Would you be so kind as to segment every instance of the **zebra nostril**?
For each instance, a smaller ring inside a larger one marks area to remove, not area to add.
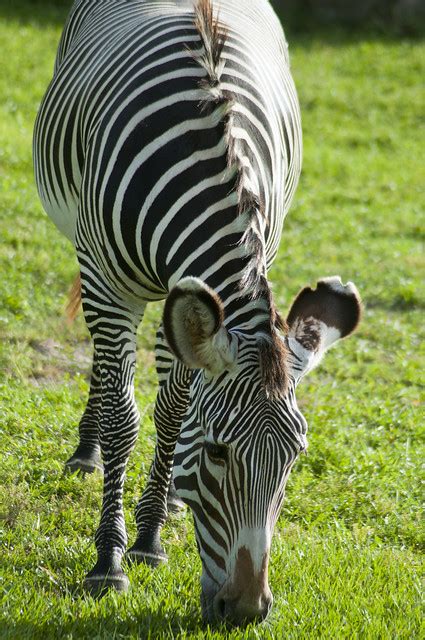
[[[255,602],[245,600],[243,597],[234,599],[230,598],[226,595],[217,594],[214,603],[214,612],[217,621],[225,621],[235,625],[244,625],[255,620],[262,621],[266,619],[272,607],[273,599],[271,593],[263,596]]]
[[[218,618],[223,619],[226,617],[226,601],[224,597],[219,597],[216,599],[215,606],[215,611]]]
[[[262,608],[260,612],[259,616],[261,620],[265,620],[269,614],[271,610],[273,602],[273,597],[270,593],[270,595],[266,596],[263,597],[262,604]]]

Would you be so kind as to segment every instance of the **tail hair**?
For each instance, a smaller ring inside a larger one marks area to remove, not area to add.
[[[68,297],[68,302],[66,308],[67,323],[70,324],[73,322],[78,314],[81,303],[81,278],[80,271],[74,280],[69,292]]]

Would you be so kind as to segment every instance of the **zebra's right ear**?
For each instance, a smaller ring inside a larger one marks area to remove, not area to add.
[[[176,357],[188,367],[194,369],[204,369],[214,375],[220,375],[225,369],[230,369],[237,359],[237,341],[224,326],[224,308],[221,298],[214,291],[198,278],[186,277],[178,282],[170,292],[166,300],[163,317],[164,332],[169,346]]]

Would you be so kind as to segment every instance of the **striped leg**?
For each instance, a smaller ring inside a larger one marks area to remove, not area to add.
[[[85,294],[83,280],[83,307],[86,321],[93,338],[100,377],[101,393],[101,405],[99,427],[99,439],[104,467],[104,478],[103,501],[101,519],[95,537],[98,559],[95,566],[86,577],[84,585],[90,592],[100,594],[109,586],[124,592],[128,587],[128,579],[121,568],[121,560],[127,543],[127,539],[123,509],[123,493],[126,465],[136,439],[138,430],[139,416],[134,397],[134,377],[136,346],[136,331],[144,309],[137,315],[125,308],[122,301],[116,298],[104,288],[94,296],[92,279],[91,289],[87,288]]]
[[[99,422],[101,406],[101,398],[100,371],[96,353],[94,352],[88,403],[79,425],[79,443],[77,449],[65,464],[65,468],[71,472],[79,470],[90,474],[96,470],[104,471],[101,458],[99,440]]]
[[[137,540],[128,552],[129,559],[138,562],[146,562],[152,566],[156,566],[167,559],[166,554],[162,547],[160,540],[160,531],[167,518],[167,495],[169,508],[171,503],[178,504],[170,484],[175,446],[180,430],[181,423],[188,406],[191,375],[191,371],[173,358],[166,345],[163,335],[162,328],[157,332],[156,355],[156,363],[160,386],[155,406],[154,417],[157,434],[157,443],[155,451],[155,456],[145,491],[136,508],[136,518],[138,533]]]
[[[155,350],[156,368],[160,388],[166,383],[174,363],[175,359],[169,348],[165,339],[163,326],[161,325],[158,330],[156,336]],[[173,512],[177,512],[184,508],[185,505],[178,496],[174,484],[171,479],[169,486],[167,497],[167,507],[168,513]]]

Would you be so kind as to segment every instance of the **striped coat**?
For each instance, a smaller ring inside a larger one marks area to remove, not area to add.
[[[89,471],[104,465],[103,511],[95,539],[99,558],[84,584],[96,593],[108,587],[125,590],[129,582],[120,565],[127,541],[122,505],[125,466],[138,433],[138,412],[133,396],[137,329],[148,301],[166,299],[163,322],[157,334],[156,357],[160,386],[155,411],[157,446],[148,484],[135,512],[139,532],[128,558],[156,565],[167,558],[158,537],[167,514],[167,495],[178,438],[174,471],[176,487],[193,512],[203,570],[201,599],[206,620],[228,619],[237,624],[268,613],[271,603],[267,574],[271,534],[282,503],[286,478],[299,451],[305,448],[306,423],[296,404],[295,386],[333,341],[351,332],[359,320],[359,300],[354,285],[343,286],[337,277],[321,281],[315,291],[306,288],[296,299],[285,324],[276,309],[266,273],[276,255],[284,221],[298,181],[301,164],[301,128],[298,102],[290,71],[286,42],[280,24],[266,0],[75,0],[61,39],[51,82],[40,108],[34,131],[34,159],[37,187],[46,212],[77,249],[84,315],[95,345],[89,401],[79,427],[80,442],[67,467]]]

